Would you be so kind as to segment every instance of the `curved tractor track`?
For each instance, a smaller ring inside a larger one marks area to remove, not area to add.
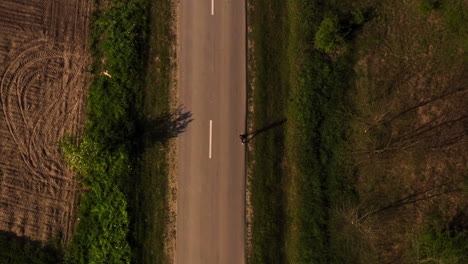
[[[1,0],[0,5],[0,134],[1,139],[0,144],[0,230],[15,233],[20,236],[26,236],[34,240],[45,241],[56,235],[69,239],[75,222],[74,207],[78,188],[73,175],[67,168],[57,143],[65,134],[78,135],[83,127],[85,90],[90,80],[86,72],[89,62],[86,47],[88,31],[88,19],[91,8],[91,0],[70,0],[66,1],[52,0],[45,1],[35,0]]]
[[[81,87],[85,85],[79,83],[80,79],[75,78],[74,72],[80,72],[79,58],[60,50],[60,47],[47,47],[47,41],[38,41],[35,45],[21,53],[7,68],[0,83],[0,93],[2,101],[2,108],[11,137],[18,147],[18,151],[24,163],[31,171],[38,181],[44,181],[58,188],[57,180],[50,177],[63,177],[64,166],[56,145],[66,131],[72,131],[71,125],[77,122],[78,116],[71,114],[77,112],[81,102],[77,100],[72,101],[70,97],[77,93],[70,87]],[[45,84],[53,89],[40,89]]]

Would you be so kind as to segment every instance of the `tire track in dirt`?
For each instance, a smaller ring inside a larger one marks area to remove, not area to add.
[[[38,45],[21,53],[7,68],[3,77],[0,83],[0,94],[2,101],[2,109],[5,116],[5,120],[9,131],[13,139],[17,145],[25,165],[29,168],[34,175],[45,180],[44,176],[40,173],[40,169],[31,157],[30,152],[32,151],[28,147],[31,135],[27,126],[27,119],[24,113],[23,104],[20,94],[26,90],[23,84],[24,73],[29,72],[32,67],[43,60],[55,58],[61,58],[60,52],[54,50],[36,51],[44,47],[44,43],[38,43]],[[18,121],[18,110],[24,122]],[[54,105],[48,105],[47,110],[53,108]],[[37,123],[33,118],[30,122]],[[48,114],[46,110],[41,114]],[[36,99],[40,101],[40,96]],[[55,186],[57,185],[52,181]]]
[[[17,145],[24,162],[36,176],[46,181],[44,174],[60,176],[64,168],[61,164],[47,157],[60,155],[54,143],[61,139],[65,132],[71,130],[72,126],[60,126],[57,131],[57,123],[70,124],[70,122],[66,122],[67,116],[77,110],[77,103],[72,103],[68,110],[63,104],[69,97],[68,90],[64,87],[72,87],[80,84],[73,73],[68,74],[55,68],[40,70],[36,65],[46,61],[53,60],[59,58],[60,62],[56,65],[63,65],[64,70],[70,68],[72,72],[76,70],[76,64],[71,62],[80,59],[76,58],[71,59],[62,52],[55,50],[35,51],[44,47],[44,42],[21,53],[19,57],[10,64],[0,84],[0,90],[3,103],[2,107],[11,136]],[[40,105],[41,100],[27,95],[29,85],[33,77],[43,74],[48,75],[53,72],[54,77],[62,76],[53,90],[56,94],[49,94],[46,108],[35,112],[26,114],[25,105],[29,104],[26,98],[30,98],[33,104]],[[17,113],[18,109],[21,115],[22,123],[18,121]],[[54,135],[50,132],[59,132]],[[57,186],[56,182],[51,183]]]
[[[86,73],[89,62],[87,55],[89,14],[92,6],[92,0],[1,0],[0,6],[0,136],[4,139],[0,143],[0,179],[0,230],[13,232],[21,236],[27,236],[34,240],[46,241],[58,233],[66,240],[70,239],[76,219],[74,209],[76,198],[79,192],[76,180],[64,161],[60,150],[56,143],[67,133],[78,136],[82,133],[84,118],[83,108],[86,95],[85,89],[90,81],[90,77]]]

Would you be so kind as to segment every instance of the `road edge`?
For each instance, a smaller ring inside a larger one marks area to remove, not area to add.
[[[253,131],[254,125],[252,116],[254,111],[254,102],[253,93],[255,89],[254,85],[255,79],[255,71],[254,67],[255,63],[254,52],[254,41],[249,37],[252,30],[249,24],[249,13],[254,7],[250,0],[245,0],[245,7],[246,45],[246,101],[245,134],[249,131]],[[253,215],[253,209],[251,205],[251,195],[250,180],[252,176],[252,168],[255,162],[250,158],[253,157],[254,149],[251,144],[246,144],[245,151],[245,263],[250,263],[252,251],[252,237],[251,226]]]
[[[177,196],[178,188],[177,173],[178,169],[177,158],[179,153],[178,149],[179,143],[178,137],[171,139],[168,143],[168,152],[166,157],[168,166],[168,188],[169,190],[167,199],[169,212],[168,213],[169,218],[166,228],[166,232],[164,244],[165,252],[168,263],[177,263],[176,256],[176,252],[177,244],[176,240],[177,234]],[[171,11],[172,15],[171,28],[175,37],[171,49],[171,83],[169,91],[169,107],[171,111],[178,108],[179,102],[179,91],[178,82],[179,78],[178,61],[178,56],[180,48],[179,43],[179,31],[180,27],[179,23],[180,7],[180,0],[171,0]]]

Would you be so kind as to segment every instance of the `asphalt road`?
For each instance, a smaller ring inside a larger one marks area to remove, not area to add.
[[[179,70],[178,75],[180,103],[191,113],[193,120],[186,132],[180,135],[178,165],[177,231],[176,242],[176,264],[243,264],[245,257],[245,245],[244,241],[245,215],[244,205],[245,189],[244,183],[245,171],[245,154],[239,136],[245,129],[246,92],[245,29],[245,0],[181,0],[179,19]]]

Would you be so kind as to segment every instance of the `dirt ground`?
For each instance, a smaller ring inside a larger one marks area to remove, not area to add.
[[[414,239],[427,229],[442,230],[446,228],[463,229],[467,226],[466,209],[468,205],[465,191],[466,185],[467,151],[466,146],[467,95],[463,35],[450,31],[446,21],[450,15],[443,9],[435,10],[428,14],[422,13],[417,1],[388,1],[377,8],[375,22],[366,24],[357,39],[358,52],[362,56],[356,66],[357,78],[352,97],[356,110],[350,141],[354,163],[358,165],[356,171],[357,179],[356,188],[361,200],[357,210],[361,216],[357,221],[351,221],[369,242],[370,247],[364,252],[376,251],[379,256],[378,263],[388,263],[425,262],[408,253],[414,252]],[[362,263],[374,263],[369,258]]]
[[[84,109],[85,90],[90,79],[86,72],[89,61],[87,54],[88,23],[92,4],[92,0],[1,0],[0,5],[0,94],[1,98],[0,131],[0,230],[15,233],[19,236],[26,236],[33,240],[46,241],[55,236],[60,235],[66,240],[70,239],[74,222],[74,206],[77,189],[73,175],[66,167],[57,143],[66,132],[72,135],[79,133],[84,123]]]

